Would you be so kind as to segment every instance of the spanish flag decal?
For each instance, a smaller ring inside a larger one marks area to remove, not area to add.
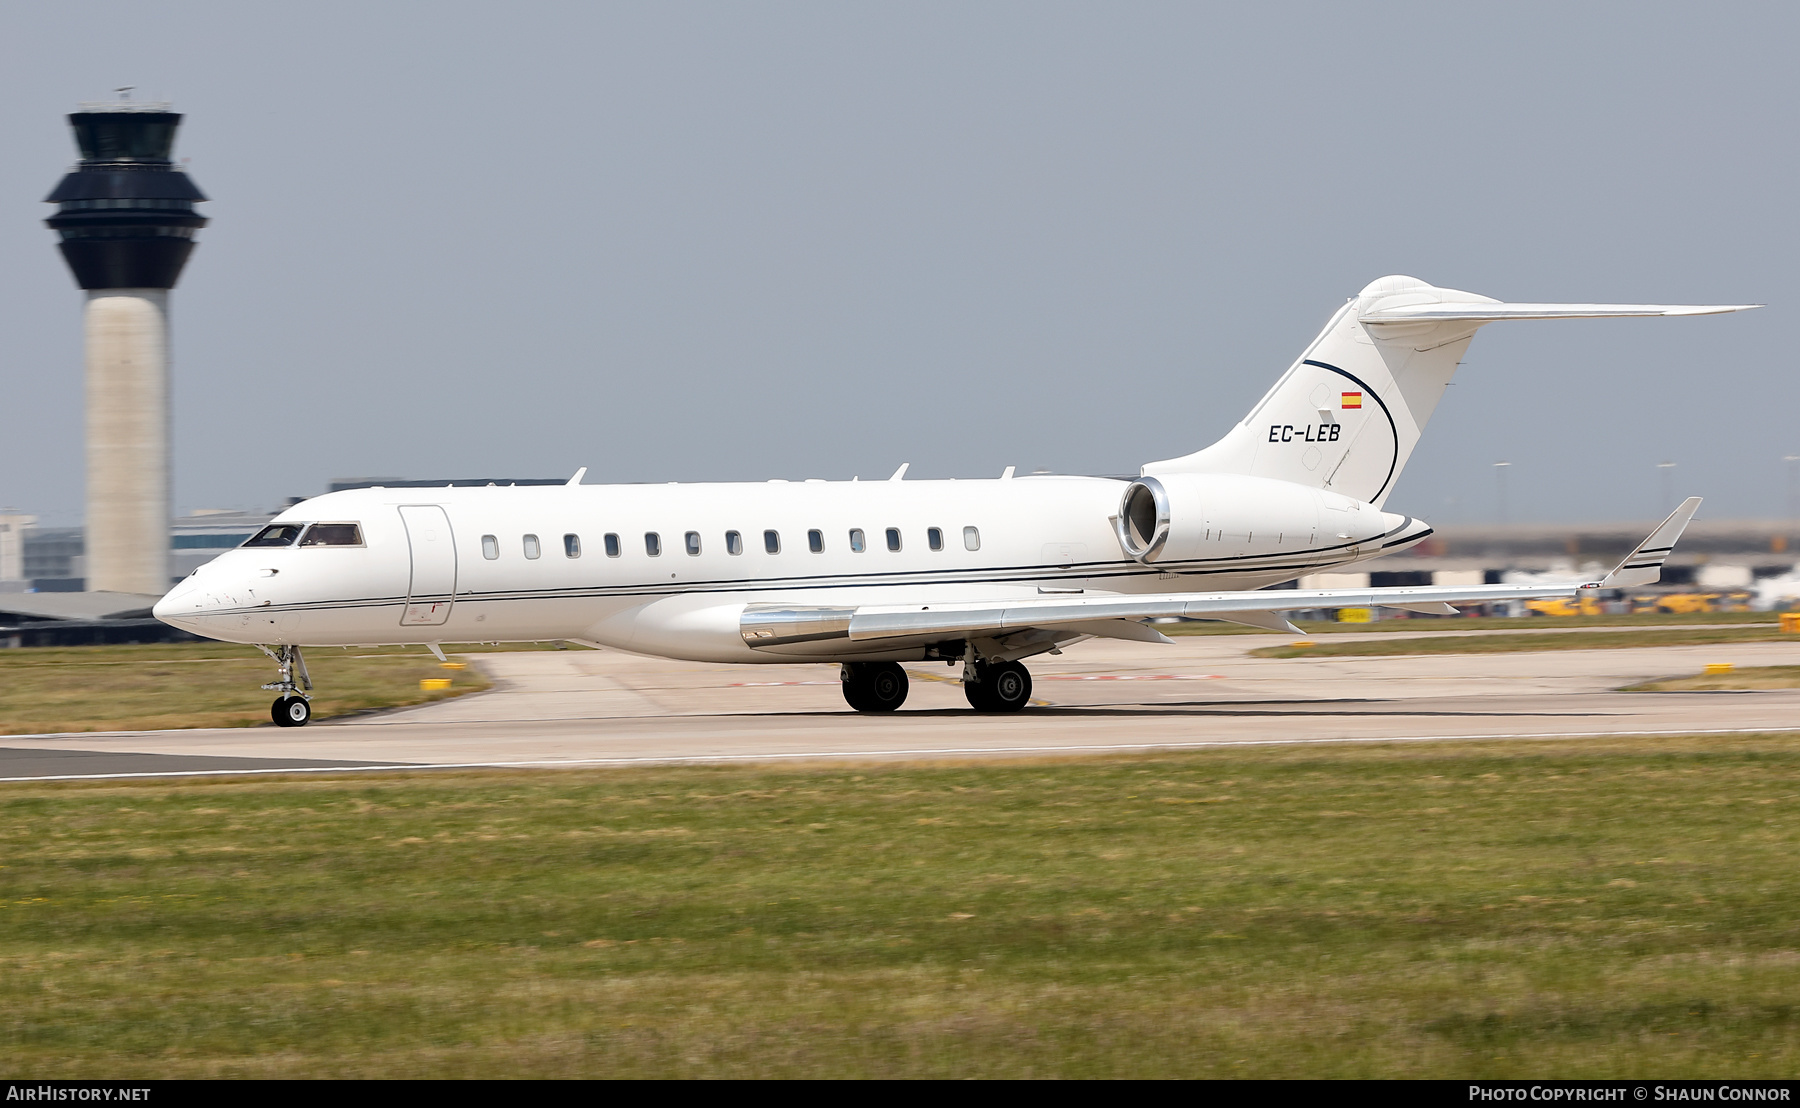
[[[1357,390],[1356,392],[1342,392],[1341,397],[1341,410],[1361,409],[1363,393]]]

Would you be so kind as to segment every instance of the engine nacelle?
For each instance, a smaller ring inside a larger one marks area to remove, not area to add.
[[[1357,546],[1383,536],[1399,520],[1369,505],[1341,495],[1279,480],[1230,474],[1170,474],[1136,479],[1124,491],[1115,525],[1121,548],[1140,563],[1175,563],[1198,559],[1245,557]]]

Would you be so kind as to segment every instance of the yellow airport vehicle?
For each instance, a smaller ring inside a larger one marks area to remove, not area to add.
[[[1525,608],[1534,614],[1554,617],[1595,616],[1607,614],[1604,601],[1597,596],[1584,594],[1578,598],[1557,598],[1526,601]]]

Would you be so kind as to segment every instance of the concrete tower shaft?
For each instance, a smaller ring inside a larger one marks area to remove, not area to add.
[[[161,595],[170,586],[169,531],[172,512],[170,451],[168,291],[161,288],[89,290],[84,317],[87,481],[86,576],[88,590]]]
[[[60,249],[78,285],[88,292],[85,312],[87,475],[86,552],[88,590],[160,595],[168,590],[171,469],[169,295],[194,247],[193,234],[208,221],[193,206],[207,198],[172,161],[173,142],[181,117],[161,104],[123,102],[85,106],[69,118],[82,159],[45,200],[60,207],[45,223],[60,234]]]

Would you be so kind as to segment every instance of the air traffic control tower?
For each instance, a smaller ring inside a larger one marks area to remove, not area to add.
[[[193,249],[195,231],[208,222],[193,206],[207,199],[170,158],[181,117],[163,103],[122,101],[82,105],[69,118],[81,159],[45,200],[60,207],[45,223],[60,234],[62,255],[87,298],[84,319],[86,374],[86,589],[161,596],[168,590],[171,496],[169,295]]]

